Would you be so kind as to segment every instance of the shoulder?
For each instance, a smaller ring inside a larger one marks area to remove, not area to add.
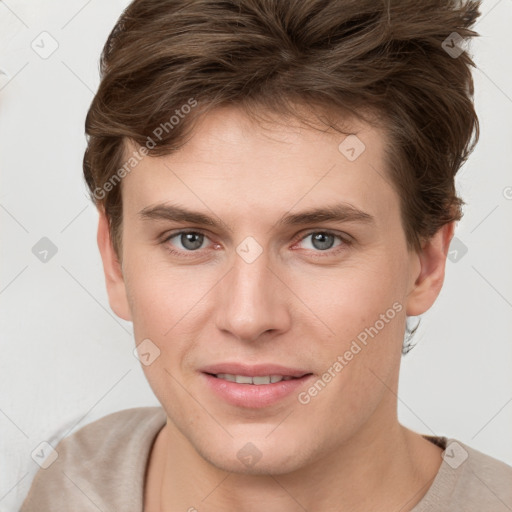
[[[166,417],[162,407],[138,407],[115,412],[101,418],[83,427],[70,436],[65,438],[57,445],[59,456],[64,461],[77,462],[85,457],[91,460],[103,460],[107,454],[116,455],[109,452],[121,442],[123,442],[123,451],[125,456],[140,452],[140,440],[145,434],[149,434],[158,426],[163,426]]]
[[[449,512],[463,510],[467,512],[506,512],[512,510],[512,467],[501,461],[477,450],[456,439],[438,438],[443,440],[443,461],[430,489],[414,511],[419,512],[434,510],[441,512]]]
[[[458,449],[457,444],[467,453],[467,459],[459,466],[462,470],[455,489],[454,498],[460,500],[465,500],[479,506],[481,510],[492,510],[497,512],[503,510],[512,510],[512,467],[503,462],[458,441],[449,439],[445,455],[445,462],[451,455],[455,456]],[[464,452],[461,457],[465,457]],[[457,471],[457,467],[452,470]]]
[[[147,461],[152,444],[159,430],[165,425],[166,415],[162,407],[138,407],[112,413],[83,427],[73,434],[59,442],[55,448],[57,458],[45,469],[41,468],[37,473],[20,512],[45,511],[57,512],[72,509],[76,512],[95,510],[114,510],[135,511],[142,510],[142,492]]]

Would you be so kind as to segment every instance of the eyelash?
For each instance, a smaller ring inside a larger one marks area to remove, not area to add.
[[[305,234],[297,238],[293,241],[293,245],[304,240],[311,235],[319,233],[332,236],[340,240],[341,244],[331,249],[327,249],[323,251],[319,250],[312,250],[316,257],[323,257],[336,255],[346,249],[352,242],[348,236],[343,236],[335,232],[328,230],[317,230],[311,230]],[[170,254],[181,257],[193,257],[199,253],[201,249],[193,251],[182,251],[173,249],[169,244],[170,240],[182,234],[200,234],[207,238],[209,237],[204,233],[198,230],[180,230],[167,235],[161,242],[161,243],[165,245],[166,249]]]

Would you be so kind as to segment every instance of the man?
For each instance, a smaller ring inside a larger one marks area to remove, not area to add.
[[[398,423],[396,393],[407,318],[423,314],[432,306],[442,287],[447,253],[462,202],[455,194],[454,177],[478,139],[478,123],[472,102],[471,60],[459,42],[476,34],[470,28],[478,16],[479,2],[276,0],[136,0],[126,9],[107,41],[102,58],[102,80],[86,119],[88,146],[84,159],[84,175],[99,212],[98,240],[111,307],[118,316],[133,323],[136,346],[147,378],[162,407],[122,410],[87,426],[57,445],[58,460],[37,475],[21,511],[96,510],[153,511],[460,511],[503,511],[512,509],[511,467],[455,440],[413,432]]]

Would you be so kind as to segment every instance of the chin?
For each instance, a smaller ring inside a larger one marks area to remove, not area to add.
[[[204,454],[199,454],[211,464],[219,469],[241,475],[279,475],[291,473],[301,468],[304,465],[297,459],[297,455],[291,457],[290,454],[280,453],[274,453],[269,457],[262,454],[261,459],[253,462],[249,460],[246,462],[239,460],[238,455],[235,451],[231,457],[226,457],[226,453]]]
[[[288,435],[275,436],[272,440],[272,435],[268,437],[268,428],[265,432],[260,435],[245,436],[235,436],[229,439],[216,440],[211,438],[208,447],[203,444],[194,446],[200,456],[218,469],[238,474],[253,475],[275,475],[291,473],[301,468],[308,463],[307,456],[306,442],[302,442],[290,432]]]

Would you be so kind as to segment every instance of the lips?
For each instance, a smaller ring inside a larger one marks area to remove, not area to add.
[[[223,363],[208,366],[201,369],[201,374],[208,390],[224,401],[233,406],[252,409],[259,409],[270,406],[282,401],[294,393],[298,393],[302,387],[308,385],[315,376],[304,368],[293,368],[272,364],[248,365],[236,363]]]
[[[253,377],[249,376],[229,374],[216,374],[215,377],[231,382],[235,382],[240,384],[263,385],[267,385],[273,383],[279,382],[285,380],[289,380],[297,378],[295,377],[278,375],[256,376]]]
[[[213,375],[226,374],[231,375],[252,377],[269,376],[276,375],[286,377],[300,378],[312,372],[303,368],[295,368],[272,364],[267,364],[249,365],[238,363],[221,363],[216,364],[210,365],[200,369],[201,372]]]

